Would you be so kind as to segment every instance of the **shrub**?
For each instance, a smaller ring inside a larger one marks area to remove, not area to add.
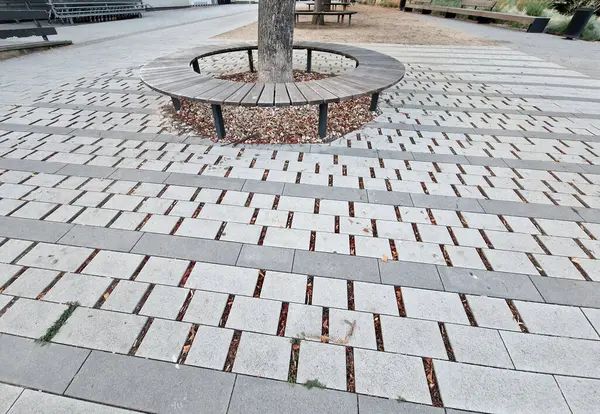
[[[539,1],[533,0],[525,3],[523,7],[525,14],[530,16],[534,16],[538,17],[543,15],[544,11],[551,5],[545,1]]]
[[[587,24],[581,37],[582,40],[591,41],[600,41],[600,20],[594,17]]]
[[[574,13],[576,9],[581,8],[592,8],[596,10],[600,9],[600,0],[567,0],[556,4],[555,8],[569,15]]]

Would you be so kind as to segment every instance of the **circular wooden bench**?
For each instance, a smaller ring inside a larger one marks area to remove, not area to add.
[[[248,55],[249,70],[255,72],[252,51],[257,49],[257,44],[241,43],[222,45],[207,45],[157,58],[144,65],[141,70],[141,81],[152,89],[171,97],[175,109],[179,110],[181,106],[181,99],[211,104],[217,137],[222,139],[225,135],[225,131],[221,108],[222,105],[232,105],[268,107],[280,107],[319,104],[319,135],[325,138],[328,104],[351,99],[371,94],[371,111],[376,110],[379,96],[379,92],[396,84],[402,79],[405,73],[404,65],[392,57],[375,51],[347,45],[312,42],[299,42],[294,44],[293,48],[307,50],[306,72],[311,72],[312,52],[324,52],[340,55],[355,61],[356,67],[342,74],[319,80],[275,84],[267,83],[244,83],[218,79],[208,74],[200,74],[199,59],[224,53],[246,51]]]

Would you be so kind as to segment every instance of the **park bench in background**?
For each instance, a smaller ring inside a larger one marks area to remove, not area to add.
[[[337,10],[338,6],[341,7],[344,11],[352,4],[349,2],[332,2],[330,3],[326,3],[326,7],[327,6],[331,8],[329,9],[334,11]],[[310,10],[311,10],[314,5],[314,2],[309,2],[303,3],[307,5],[309,11]]]
[[[348,16],[348,22],[351,26],[351,16],[358,13],[355,11],[326,11],[320,12],[305,10],[296,10],[295,15],[296,23],[299,23],[299,16],[337,16],[337,22],[339,23],[341,17],[341,23],[345,22],[343,17]]]
[[[444,13],[445,18],[453,18],[458,15],[462,15],[475,17],[478,23],[489,23],[493,20],[498,20],[522,23],[528,25],[527,32],[536,33],[542,33],[550,19],[547,17],[538,17],[509,13],[497,12],[491,11],[497,2],[489,0],[463,0],[460,7],[450,7],[434,5],[431,4],[432,0],[413,0],[405,5],[404,11],[409,12],[414,9],[421,10],[421,14],[429,14],[433,11]]]
[[[0,24],[0,39],[5,39],[13,37],[21,38],[35,36],[41,36],[45,41],[49,41],[48,36],[57,34],[56,28],[48,26],[43,27],[38,20],[48,20],[48,13],[43,10],[9,9],[11,10],[0,10],[0,22],[28,22],[21,24]]]

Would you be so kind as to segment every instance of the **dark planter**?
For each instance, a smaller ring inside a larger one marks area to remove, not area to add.
[[[566,29],[564,36],[568,39],[578,39],[583,32],[585,27],[594,13],[595,10],[592,8],[581,8],[576,10]]]

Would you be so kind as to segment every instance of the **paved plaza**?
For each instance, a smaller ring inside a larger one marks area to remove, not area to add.
[[[407,76],[381,96],[379,116],[364,128],[328,145],[264,146],[221,146],[203,138],[172,132],[158,109],[171,101],[140,84],[139,66],[162,54],[214,41],[210,37],[257,20],[256,5],[240,5],[148,13],[143,19],[58,28],[61,37],[73,39],[74,46],[0,61],[0,413],[361,413],[593,413],[600,408],[600,80],[508,45],[478,46],[359,45],[391,55],[406,64]],[[49,344],[36,343],[68,309],[74,310]],[[237,68],[244,59],[236,55],[211,62],[217,72]],[[321,55],[315,65],[346,70],[344,62]]]

